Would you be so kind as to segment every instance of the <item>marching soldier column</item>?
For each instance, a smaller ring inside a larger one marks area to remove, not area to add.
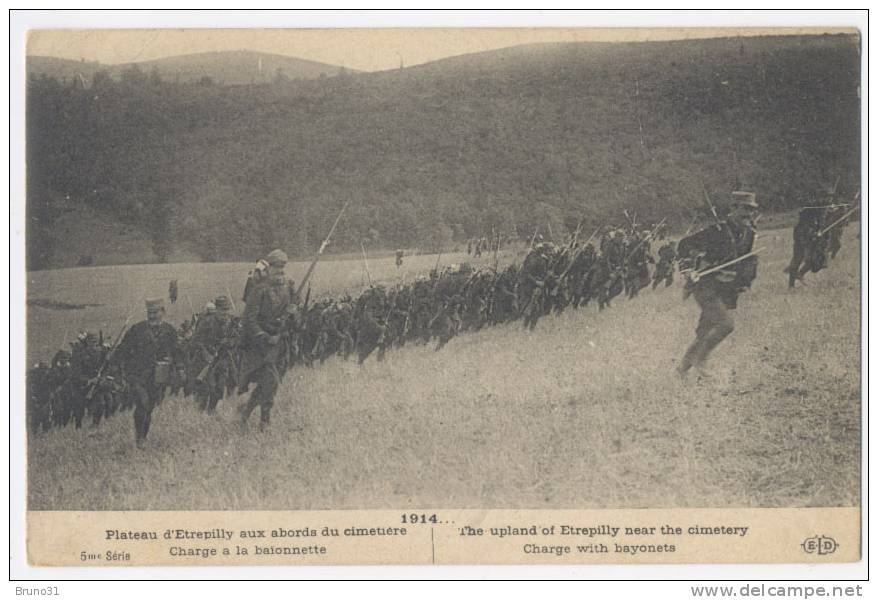
[[[59,350],[50,365],[40,363],[28,372],[27,413],[32,433],[73,424],[79,429],[88,414],[94,427],[117,412],[134,407],[135,440],[141,448],[149,433],[152,413],[167,391],[194,397],[197,408],[212,415],[225,394],[250,394],[237,408],[241,429],[246,429],[252,411],[260,407],[260,431],[268,429],[278,387],[287,369],[356,353],[359,364],[372,355],[380,362],[391,348],[435,342],[438,351],[462,332],[476,332],[487,326],[519,321],[530,331],[547,315],[586,306],[594,299],[602,310],[624,291],[631,299],[650,282],[649,264],[654,264],[653,288],[671,285],[675,262],[686,279],[684,297],[693,296],[701,312],[694,338],[677,368],[683,378],[694,368],[702,373],[711,352],[734,331],[733,312],[740,294],[750,288],[756,276],[755,223],[759,212],[754,193],[734,191],[723,220],[705,194],[713,223],[675,243],[669,241],[659,248],[657,263],[650,253],[650,243],[662,234],[664,219],[650,229],[636,228],[633,217],[627,227],[598,227],[584,243],[579,241],[580,224],[569,243],[562,246],[543,240],[535,230],[524,262],[500,268],[496,252],[491,265],[442,267],[439,263],[427,274],[388,287],[372,280],[358,297],[323,298],[310,303],[310,287],[304,288],[343,213],[343,208],[297,289],[285,275],[287,255],[279,249],[271,252],[250,272],[244,291],[245,307],[242,318],[235,317],[234,299],[222,294],[181,325],[179,332],[165,321],[163,300],[147,300],[147,319],[125,331],[130,315],[116,339],[117,348],[104,343],[103,334],[83,333],[71,345],[72,352]],[[790,286],[838,251],[842,227],[858,207],[837,204],[804,208],[795,233],[793,259],[788,271]],[[476,248],[486,248],[484,240],[474,239]]]

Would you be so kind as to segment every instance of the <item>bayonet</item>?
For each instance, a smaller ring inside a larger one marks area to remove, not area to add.
[[[320,257],[330,242],[331,237],[336,229],[341,218],[349,204],[350,200],[346,201],[334,222],[328,234],[321,244],[314,259],[305,274],[296,291],[296,296],[298,297],[311,276],[314,269]]]

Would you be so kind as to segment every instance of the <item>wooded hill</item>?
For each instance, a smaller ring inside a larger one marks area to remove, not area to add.
[[[331,247],[444,247],[496,229],[528,240],[536,229],[560,237],[585,217],[585,228],[623,220],[622,209],[636,210],[642,223],[668,215],[683,221],[701,204],[705,188],[718,203],[736,188],[754,191],[766,210],[782,210],[816,199],[839,178],[839,194],[852,195],[859,187],[859,39],[851,35],[735,38],[645,43],[586,43],[531,45],[456,57],[404,69],[374,73],[343,73],[326,78],[230,86],[212,82],[176,83],[139,69],[118,79],[96,75],[89,86],[34,75],[28,82],[28,245],[30,269],[76,264],[52,224],[65,211],[86,210],[125,224],[151,238],[154,256],[143,256],[144,263],[170,259],[181,249],[207,260],[253,260],[275,245],[304,256],[313,253],[345,201],[352,200]],[[95,262],[113,262],[96,247]]]

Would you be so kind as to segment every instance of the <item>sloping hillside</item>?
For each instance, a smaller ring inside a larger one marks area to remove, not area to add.
[[[176,85],[167,81],[103,82],[97,90],[80,91],[32,85],[29,101],[30,181],[115,214],[153,237],[157,258],[166,260],[175,246],[186,245],[206,260],[247,260],[277,244],[295,253],[313,252],[345,200],[353,200],[332,246],[337,249],[401,245],[440,248],[493,229],[529,238],[536,227],[560,237],[584,216],[588,227],[619,220],[622,208],[637,210],[642,222],[668,215],[684,222],[707,190],[718,200],[737,187],[754,190],[767,210],[787,209],[818,196],[838,178],[840,194],[851,195],[859,188],[859,44],[854,36],[790,36],[621,44],[580,43],[527,46],[453,58],[401,70],[241,86]],[[41,266],[55,265],[51,250],[41,250]]]

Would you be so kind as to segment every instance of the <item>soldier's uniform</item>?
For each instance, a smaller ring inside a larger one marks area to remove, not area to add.
[[[247,403],[238,406],[242,428],[245,427],[251,413],[258,405],[261,409],[260,430],[265,430],[270,422],[270,414],[287,359],[283,354],[286,344],[284,338],[287,320],[295,309],[297,298],[291,281],[287,280],[282,274],[271,274],[269,269],[269,274],[253,285],[247,296],[247,302],[243,317],[243,327],[241,377],[239,393],[252,383],[256,385]],[[282,269],[287,262],[287,255],[279,250],[273,250],[265,261],[273,268]]]
[[[147,319],[132,326],[125,334],[115,351],[112,360],[123,368],[128,385],[128,392],[132,395],[135,407],[134,414],[135,436],[138,447],[142,446],[148,434],[153,410],[161,403],[167,386],[170,382],[172,369],[182,364],[176,328],[160,320],[164,313],[164,304],[162,299],[146,300]]]
[[[683,377],[693,366],[701,368],[712,350],[734,330],[734,324],[730,311],[736,308],[738,295],[750,287],[756,276],[757,258],[753,256],[687,284],[686,291],[694,296],[701,310],[701,314],[696,330],[696,340],[688,347],[677,372]],[[755,238],[755,228],[748,216],[758,209],[754,195],[747,193],[735,193],[736,200],[733,213],[725,221],[682,240],[677,244],[682,267],[685,258],[687,267],[692,267],[696,272],[724,264],[751,251]]]
[[[237,343],[237,328],[231,317],[231,302],[226,296],[220,296],[214,301],[215,312],[200,320],[190,343],[190,368],[195,378],[195,396],[199,408],[213,414],[219,401],[223,397],[228,383],[236,379],[236,362],[234,354]]]

